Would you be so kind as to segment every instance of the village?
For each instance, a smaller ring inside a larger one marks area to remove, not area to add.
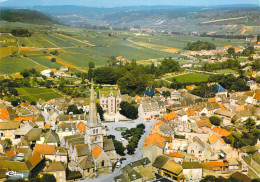
[[[146,88],[141,96],[132,97],[126,94],[122,95],[117,87],[105,92],[95,93],[92,81],[88,105],[85,98],[73,98],[69,101],[64,98],[53,99],[47,102],[39,101],[35,106],[28,103],[22,103],[14,108],[10,102],[1,100],[0,121],[0,151],[1,181],[8,179],[18,179],[31,178],[38,174],[53,174],[58,182],[67,181],[78,179],[89,179],[97,181],[104,176],[111,181],[160,181],[166,179],[177,181],[199,181],[210,175],[236,178],[251,181],[255,178],[259,178],[259,158],[260,143],[259,139],[260,97],[259,83],[248,82],[251,91],[230,93],[220,85],[216,83],[215,97],[209,98],[202,98],[188,92],[196,87],[191,85],[179,90],[171,89],[165,87],[157,88]],[[127,147],[129,138],[123,136],[121,132],[144,123],[144,134],[135,150],[130,155],[129,148],[127,156],[119,155],[113,140],[119,140]],[[120,105],[123,101],[136,103],[138,110],[138,120],[132,120],[120,114]],[[97,111],[95,98],[99,97],[99,103],[105,113],[105,118],[102,122]],[[77,106],[75,111],[69,111],[70,105]],[[126,164],[124,160],[129,156],[130,160]],[[163,96],[166,91],[169,95]],[[76,110],[82,110],[80,114]],[[137,155],[132,159],[131,155]],[[114,135],[115,139],[110,138]]]

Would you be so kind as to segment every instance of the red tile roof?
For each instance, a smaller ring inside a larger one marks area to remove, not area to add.
[[[167,120],[167,121],[171,120],[175,118],[178,118],[177,114],[173,112],[169,113],[167,115],[163,115],[163,118]]]
[[[152,145],[157,145],[163,148],[164,148],[165,144],[165,142],[166,140],[162,137],[156,133],[155,134],[151,134],[147,137],[145,139],[143,147],[146,147]]]
[[[219,135],[227,137],[228,136],[232,133],[222,128],[215,126],[216,127],[212,128],[212,131],[219,134]]]
[[[97,144],[92,151],[92,155],[96,160],[98,158],[102,151],[102,150]]]
[[[184,158],[184,154],[183,156],[182,154],[177,152],[172,152],[174,153],[166,154],[166,155],[171,157]]]
[[[260,100],[260,92],[259,92],[255,93],[255,94],[253,98],[254,99]]]
[[[223,139],[216,134],[211,135],[208,139],[210,144],[214,144],[215,143],[219,140],[224,144],[226,144]]]

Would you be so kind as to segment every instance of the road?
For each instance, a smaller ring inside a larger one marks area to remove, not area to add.
[[[148,122],[148,121],[137,120],[133,122],[123,122],[113,123],[109,123],[103,124],[109,129],[107,132],[108,136],[110,134],[115,135],[115,136],[117,140],[121,138],[121,132],[117,131],[114,130],[115,127],[123,127],[132,128],[136,126],[137,124],[144,123],[145,125],[146,126],[144,136],[143,134],[139,142],[138,147],[133,155],[126,155],[126,160],[123,161],[121,167],[121,168],[116,168],[113,173],[103,175],[93,180],[94,179],[86,179],[81,181],[88,182],[113,182],[115,177],[121,174],[121,169],[123,167],[130,163],[140,159],[142,158],[142,147],[144,143],[144,138],[147,137],[152,129],[153,126],[156,122],[156,120],[152,120]]]

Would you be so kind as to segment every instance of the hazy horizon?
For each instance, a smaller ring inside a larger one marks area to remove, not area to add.
[[[16,6],[20,7],[37,6],[46,6],[67,5],[83,6],[94,7],[113,7],[134,6],[153,6],[160,5],[181,6],[212,6],[225,5],[246,4],[250,4],[259,5],[259,0],[232,0],[228,1],[224,0],[192,0],[188,1],[178,0],[160,0],[162,1],[154,0],[144,0],[140,2],[140,0],[85,0],[55,0],[57,1],[49,0],[22,0],[24,1],[18,0],[0,0],[0,6]]]

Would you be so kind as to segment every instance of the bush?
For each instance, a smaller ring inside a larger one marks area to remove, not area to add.
[[[212,124],[216,126],[219,126],[221,122],[221,119],[219,117],[215,116],[211,116],[209,119]]]

